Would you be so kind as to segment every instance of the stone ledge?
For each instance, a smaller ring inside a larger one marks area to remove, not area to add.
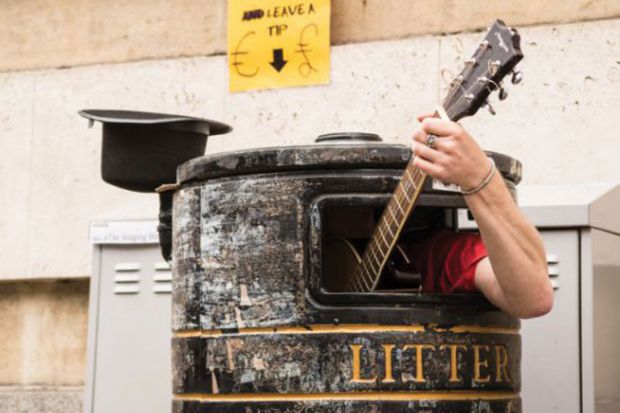
[[[7,283],[20,282],[54,282],[58,281],[71,280],[82,281],[90,279],[91,275],[89,274],[86,275],[82,274],[63,274],[59,275],[41,274],[5,274],[0,271],[0,285]]]
[[[4,5],[0,17],[0,71],[8,71],[62,67],[156,59],[211,55],[226,53],[226,0],[212,0],[207,8],[204,3],[187,0],[170,0],[158,3],[162,7],[153,7],[153,3],[147,0],[137,0],[129,3],[118,0],[60,0],[43,8],[36,0],[25,0]],[[482,29],[499,16],[515,26],[581,21],[620,17],[620,3],[616,0],[552,0],[534,3],[528,0],[518,0],[507,2],[436,0],[332,0],[332,43],[337,44],[401,38],[429,34],[452,33]]]
[[[0,413],[39,413],[43,412],[48,413],[82,413],[84,387],[78,386],[62,386],[58,387],[38,386],[0,386]]]

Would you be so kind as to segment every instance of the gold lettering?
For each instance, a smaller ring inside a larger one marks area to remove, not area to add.
[[[481,366],[488,367],[488,360],[480,361],[480,349],[484,350],[488,352],[490,347],[487,345],[473,345],[474,355],[474,382],[485,383],[490,381],[490,375],[484,376],[486,377],[481,377],[480,368]]]
[[[496,382],[500,382],[504,381],[502,377],[503,376],[508,384],[511,382],[508,372],[508,357],[507,348],[503,345],[495,345],[496,365]]]
[[[359,344],[351,344],[350,347],[352,351],[353,355],[352,362],[352,377],[351,381],[354,383],[374,383],[377,379],[376,375],[371,378],[361,378],[361,367],[360,356],[361,350],[363,346]]]
[[[467,346],[462,344],[452,344],[448,345],[441,345],[439,350],[443,350],[449,347],[450,351],[450,377],[449,382],[454,383],[458,383],[463,380],[458,376],[458,366],[457,357],[459,349],[467,350]]]
[[[426,381],[424,378],[423,365],[423,349],[435,350],[435,346],[428,344],[414,344],[410,345],[408,344],[403,347],[403,352],[409,349],[415,349],[416,353],[416,374],[414,380],[414,382],[422,383]]]
[[[394,383],[395,381],[393,377],[392,368],[392,351],[395,345],[391,344],[383,344],[384,355],[385,359],[385,374],[382,383]]]

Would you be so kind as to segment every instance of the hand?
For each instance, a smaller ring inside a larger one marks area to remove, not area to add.
[[[414,165],[432,177],[443,182],[456,184],[465,190],[473,188],[482,182],[489,172],[489,162],[486,156],[477,143],[458,123],[444,120],[434,117],[434,114],[424,114],[417,117],[422,124],[420,129],[413,134]],[[429,147],[427,143],[429,133],[438,136],[433,148]]]

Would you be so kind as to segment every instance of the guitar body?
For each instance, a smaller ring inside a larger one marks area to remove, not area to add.
[[[357,267],[361,261],[361,257],[353,245],[348,240],[341,238],[337,238],[324,243],[322,251],[322,270],[323,284],[328,291],[335,292],[341,292],[346,290],[354,274]]]
[[[334,238],[324,243],[322,253],[323,284],[329,292],[338,292],[347,291],[357,269],[362,261],[362,257],[356,247],[350,242],[343,238]],[[412,262],[401,246],[397,245],[390,257],[389,262],[386,266],[381,277],[381,283],[376,286],[372,290],[382,287],[391,288],[393,284],[399,284],[411,287],[419,283],[419,275],[410,271]]]

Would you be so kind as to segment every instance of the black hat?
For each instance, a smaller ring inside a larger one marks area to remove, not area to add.
[[[103,180],[113,185],[129,190],[141,192],[152,192],[162,184],[176,182],[176,170],[177,166],[193,158],[203,155],[205,150],[208,136],[227,133],[232,130],[230,126],[220,122],[200,118],[176,115],[120,110],[103,110],[90,109],[79,111],[80,115],[90,120],[91,124],[95,121],[100,121],[103,125],[102,156],[101,172]]]

